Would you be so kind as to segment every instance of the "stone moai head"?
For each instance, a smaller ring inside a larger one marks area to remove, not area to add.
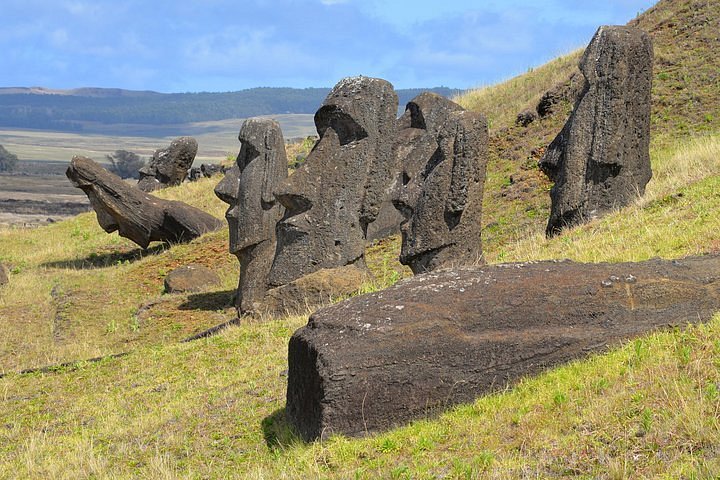
[[[652,176],[649,153],[651,90],[653,51],[650,36],[637,28],[624,26],[604,26],[599,28],[581,59],[580,69],[584,77],[584,88],[569,119],[560,133],[550,145],[539,166],[555,183],[551,191],[552,209],[546,232],[549,236],[557,234],[564,228],[588,221],[612,210],[627,205],[644,192],[646,185]]]
[[[287,161],[283,136],[279,124],[273,120],[264,118],[250,118],[244,122],[238,136],[241,146],[235,165],[227,171],[226,175],[215,189],[216,196],[230,205],[226,213],[230,235],[230,252],[236,255],[240,254],[243,250],[275,237],[276,222],[282,217],[283,209],[277,202],[273,194],[274,190],[287,176]]]
[[[482,254],[480,238],[482,199],[487,158],[487,122],[481,114],[466,111],[453,102],[435,94],[425,93],[409,102],[404,115],[398,121],[400,127],[395,151],[402,170],[393,193],[393,204],[406,218],[401,227],[402,235],[401,263],[408,265],[417,274],[448,266],[473,264],[479,262]]]
[[[270,276],[270,285],[279,286],[320,269],[363,264],[367,225],[375,219],[392,179],[393,158],[392,151],[398,100],[391,84],[384,80],[365,77],[345,78],[335,86],[315,115],[315,124],[320,138],[306,160],[276,191],[276,197],[287,210],[277,229],[278,242],[276,255]]]

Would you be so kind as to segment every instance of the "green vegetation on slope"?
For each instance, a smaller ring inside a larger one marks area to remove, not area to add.
[[[24,324],[13,320],[34,314],[32,299],[48,295],[52,279],[73,291],[66,300],[73,305],[85,294],[83,322],[90,324],[97,305],[105,305],[101,320],[120,328],[101,328],[92,342],[124,344],[129,356],[28,375],[9,374],[0,380],[0,477],[45,478],[375,478],[379,476],[395,478],[509,478],[563,476],[621,478],[702,478],[720,471],[715,446],[720,443],[719,379],[720,316],[708,325],[645,336],[613,351],[526,380],[512,389],[454,409],[440,416],[365,439],[333,438],[326,442],[305,445],[293,435],[283,417],[287,342],[291,333],[305,322],[306,316],[245,323],[212,338],[181,344],[176,342],[199,325],[218,324],[236,273],[236,259],[213,251],[226,248],[227,236],[218,233],[117,265],[100,261],[91,269],[76,271],[95,252],[123,245],[114,235],[95,234],[88,215],[37,230],[0,232],[0,241],[11,247],[2,259],[21,267],[11,277],[11,290],[3,290],[0,319],[6,330],[16,332],[13,347],[26,364],[36,365],[23,350],[28,337],[41,335],[45,324],[22,336]],[[645,258],[656,255],[671,257],[718,250],[720,191],[718,138],[677,145],[676,150],[654,155],[659,177],[670,179],[646,201],[550,241],[534,250],[521,241],[504,255],[509,258],[530,259],[548,256],[597,261]],[[158,298],[162,274],[178,262],[189,260],[209,262],[222,272],[226,283],[217,290],[160,303],[137,329],[144,338],[131,338],[130,313],[144,302]],[[188,199],[219,216],[224,208],[212,198],[211,181],[168,190],[167,197]],[[383,246],[369,250],[370,261],[392,281],[396,262]],[[29,277],[39,277],[39,284],[29,284]]]
[[[8,340],[0,344],[0,365],[8,374],[0,379],[0,478],[563,478],[716,478],[720,473],[720,314],[706,325],[655,333],[591,358],[559,368],[439,416],[364,439],[334,438],[309,445],[298,441],[283,418],[287,343],[292,332],[307,321],[305,316],[246,322],[211,338],[180,344],[177,340],[231,315],[227,309],[237,273],[237,261],[226,253],[227,233],[217,232],[188,245],[164,246],[143,255],[124,239],[102,233],[88,214],[37,230],[0,230],[0,260],[12,265],[11,283],[0,291],[0,324]],[[571,105],[525,128],[512,125],[516,105],[494,114],[485,208],[484,246],[488,262],[566,257],[581,261],[639,260],[654,256],[671,258],[720,251],[720,140],[714,114],[720,91],[704,86],[702,68],[685,72],[699,87],[692,106],[656,81],[654,92],[652,161],[654,174],[645,197],[632,206],[548,240],[542,236],[547,215],[547,183],[534,164],[562,125]],[[720,14],[717,1],[663,1],[637,20],[654,33],[656,50],[680,67],[698,56],[713,65],[719,30],[687,29],[684,24],[714,26]],[[160,296],[162,277],[174,266],[189,261],[205,262],[220,272],[224,282],[220,288],[194,295]],[[497,90],[527,109],[554,80],[540,68]],[[405,274],[397,262],[398,238],[370,247],[367,258],[382,287]],[[186,201],[221,217],[225,206],[213,197],[211,180],[168,190],[161,195]],[[128,356],[60,368],[50,373],[16,374],[19,368],[128,350]],[[57,338],[52,334],[56,320],[70,336]],[[682,49],[664,44],[677,41]]]

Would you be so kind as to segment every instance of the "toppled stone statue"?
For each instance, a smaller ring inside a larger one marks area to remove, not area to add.
[[[156,150],[148,165],[140,169],[140,178],[138,184],[140,190],[147,192],[181,184],[188,174],[197,153],[198,147],[197,141],[190,137],[181,137],[172,141],[169,147]]]
[[[650,37],[638,28],[623,26],[604,26],[599,28],[581,59],[580,68],[585,78],[585,85],[571,116],[560,133],[550,145],[539,166],[555,183],[551,190],[552,208],[546,231],[548,236],[555,235],[563,229],[598,217],[612,210],[627,205],[644,192],[646,185],[652,176],[649,154],[651,87],[653,52]]]
[[[296,331],[289,342],[287,403],[286,412],[290,422],[306,440],[335,434],[360,435],[392,427],[458,403],[467,402],[550,367],[606,349],[606,346],[670,325],[680,326],[709,320],[720,308],[720,255],[671,260],[615,264],[581,264],[567,261],[485,266],[430,273],[409,278],[381,292],[356,297],[315,312],[306,326]]]
[[[99,224],[108,233],[118,231],[120,236],[127,238],[144,248],[152,241],[187,242],[207,232],[219,229],[223,224],[220,220],[205,212],[181,202],[164,200],[151,196],[128,184],[117,176],[109,172],[91,159],[80,156],[74,156],[65,174],[74,185],[84,191],[96,213]]]
[[[401,225],[402,237],[401,263],[409,266],[415,274],[455,265],[468,265],[478,263],[482,257],[481,238],[481,221],[482,201],[487,159],[487,121],[478,113],[466,111],[456,104],[436,94],[424,93],[408,103],[405,114],[399,119],[400,129],[396,146],[396,154],[402,169],[401,177],[396,184],[393,202],[407,220]]]
[[[276,225],[284,213],[284,209],[272,194],[281,182],[287,178],[287,159],[283,137],[279,124],[271,119],[261,118],[250,118],[244,122],[239,133],[241,148],[234,167],[227,171],[225,178],[215,187],[215,194],[231,207],[226,212],[230,235],[230,252],[238,257],[240,264],[240,278],[236,299],[239,314],[256,311],[268,287],[268,277],[276,249]]]
[[[354,265],[364,268],[364,251],[367,228],[376,218],[392,179],[392,152],[398,99],[391,84],[384,80],[364,77],[342,79],[333,89],[315,115],[315,122],[320,138],[302,165],[279,186],[275,196],[287,210],[277,229],[277,251],[269,278],[269,285],[280,286],[323,268],[332,268]]]

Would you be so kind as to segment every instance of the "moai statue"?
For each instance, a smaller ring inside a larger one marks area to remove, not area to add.
[[[240,279],[235,303],[240,314],[255,312],[268,287],[268,276],[276,248],[276,224],[283,214],[284,208],[278,203],[273,194],[278,185],[287,178],[287,161],[283,136],[279,124],[273,120],[262,118],[250,118],[244,122],[238,136],[241,146],[236,162],[215,189],[215,194],[230,206],[226,213],[230,236],[230,252],[238,257],[240,264]]]
[[[193,137],[181,137],[172,141],[167,148],[156,150],[148,165],[140,169],[140,178],[138,182],[138,188],[146,192],[150,192],[170,186],[180,185],[186,178],[195,158],[198,148],[198,142]]]
[[[375,219],[392,180],[392,152],[398,99],[391,84],[384,80],[365,77],[345,78],[335,86],[315,115],[315,124],[320,138],[306,160],[276,191],[276,197],[286,209],[285,215],[278,225],[277,231],[278,239],[277,251],[270,275],[270,285],[280,286],[321,269],[353,265],[364,268],[364,252],[367,227]]]
[[[552,208],[546,231],[548,236],[556,235],[565,227],[573,226],[600,216],[614,209],[627,205],[644,193],[645,187],[652,175],[649,154],[649,144],[653,50],[650,38],[646,33],[634,27],[620,26],[604,26],[599,28],[581,59],[580,68],[584,78],[584,88],[567,123],[551,144],[540,162],[540,167],[555,183],[551,190]]]
[[[401,263],[409,266],[417,274],[445,267],[476,264],[482,260],[481,235],[481,211],[487,159],[487,121],[478,113],[467,111],[449,100],[431,93],[423,93],[408,103],[405,114],[399,120],[400,129],[395,151],[402,169],[401,177],[396,184],[393,201],[396,208],[407,218],[401,227],[402,235]]]

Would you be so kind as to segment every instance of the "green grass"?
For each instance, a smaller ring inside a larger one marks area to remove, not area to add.
[[[90,213],[40,229],[0,229],[0,261],[11,265],[10,285],[0,288],[0,370],[8,374],[0,379],[0,478],[421,478],[608,478],[712,479],[720,474],[720,314],[707,324],[656,332],[545,373],[435,417],[363,439],[336,437],[309,445],[299,441],[284,419],[288,338],[308,317],[248,320],[213,337],[183,344],[180,339],[231,317],[230,294],[237,281],[237,260],[227,253],[227,232],[212,233],[186,245],[159,246],[144,254],[127,241],[101,231]],[[654,175],[645,196],[629,207],[550,239],[544,238],[549,184],[538,174],[532,150],[547,145],[564,121],[564,112],[522,128],[511,125],[518,110],[532,105],[553,74],[538,68],[508,85],[486,90],[474,108],[501,104],[493,94],[519,100],[494,115],[485,199],[484,248],[488,262],[568,257],[580,261],[619,261],[720,252],[720,142],[715,107],[719,92],[697,80],[713,73],[702,66],[687,70],[687,85],[693,85],[706,108],[694,110],[669,82],[697,54],[712,67],[717,58],[703,51],[701,43],[715,45],[697,25],[716,25],[718,2],[664,1],[638,20],[655,31],[658,77],[654,94],[652,159]],[[170,269],[190,261],[204,263],[219,272],[224,284],[196,295],[161,295],[162,279]],[[367,261],[376,278],[364,291],[382,288],[409,274],[397,261],[398,237],[368,247]],[[226,206],[214,197],[212,179],[163,191],[160,196],[189,202],[221,218]],[[46,373],[17,374],[18,369],[128,351],[128,355],[95,363],[81,362]]]

